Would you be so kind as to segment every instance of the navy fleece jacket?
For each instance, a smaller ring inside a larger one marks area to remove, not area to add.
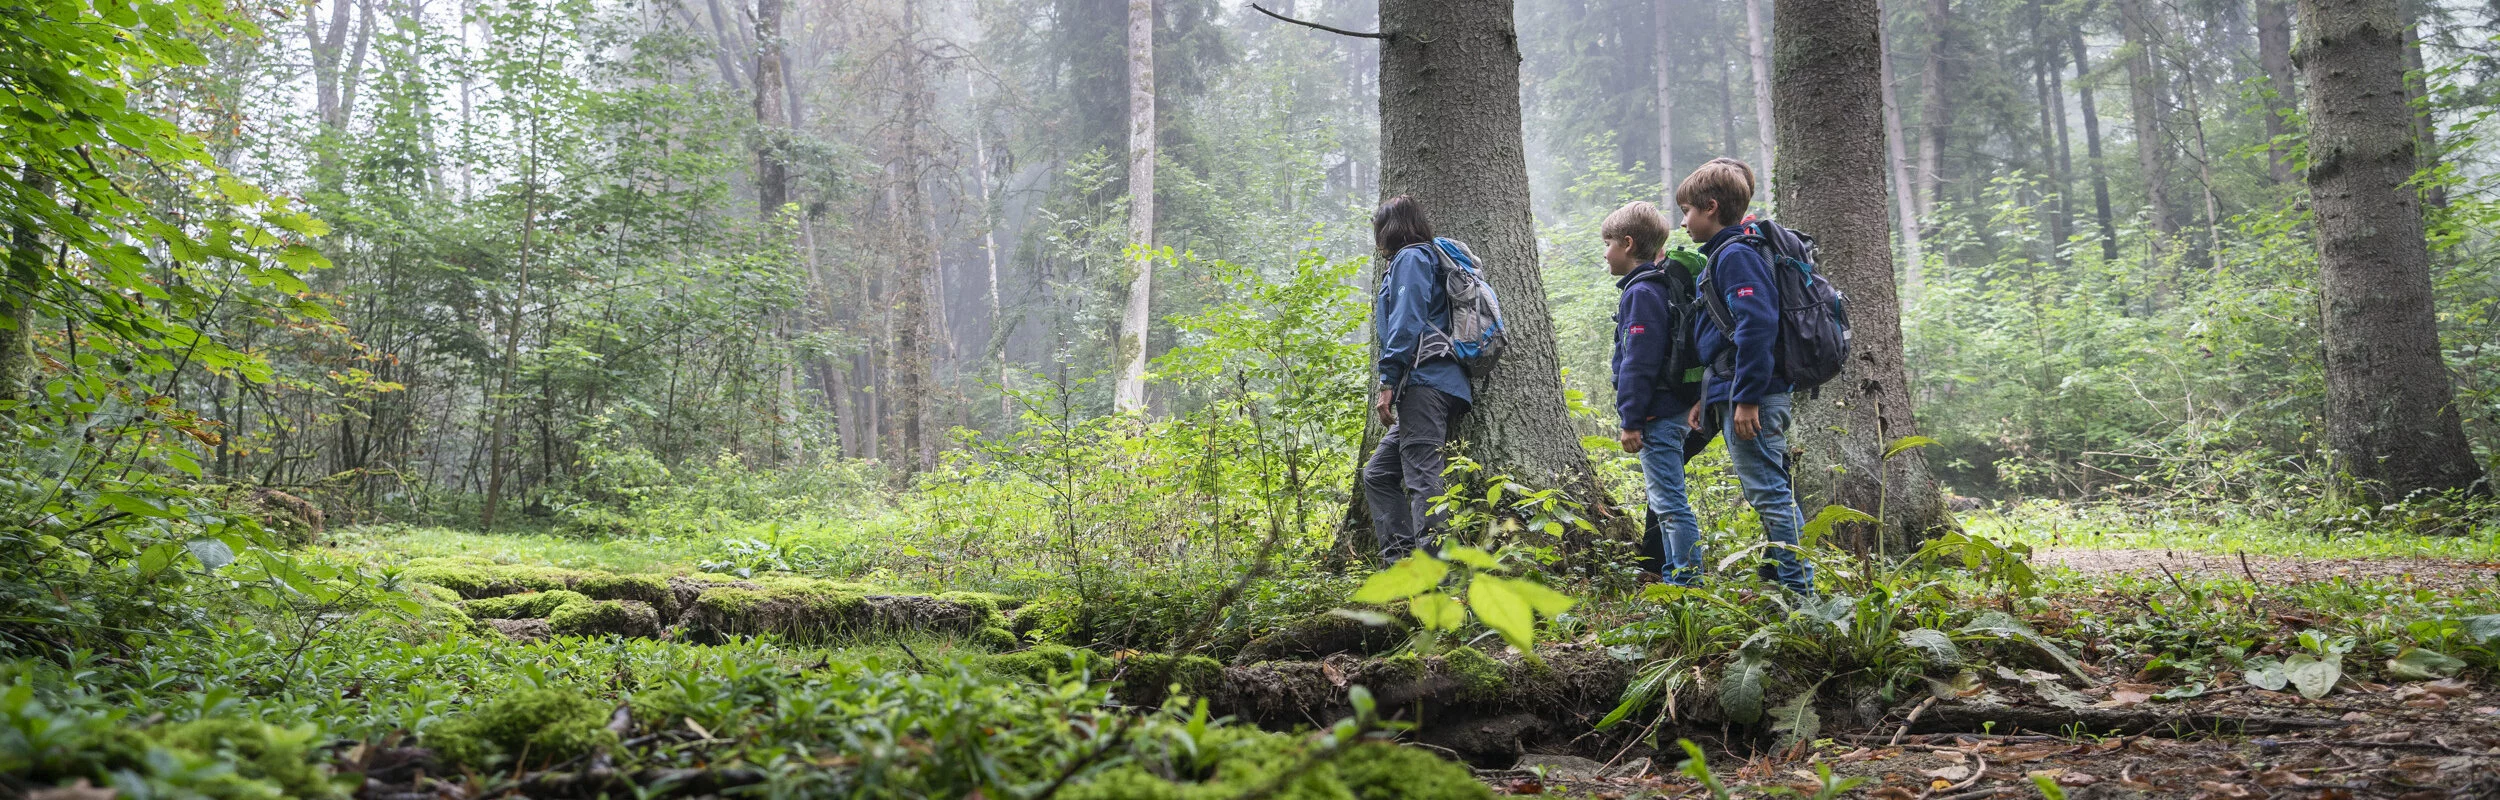
[[[1473,400],[1465,369],[1452,358],[1433,358],[1419,365],[1412,364],[1421,337],[1427,327],[1447,331],[1450,318],[1450,301],[1440,282],[1437,259],[1428,243],[1408,246],[1394,255],[1376,296],[1374,328],[1377,346],[1377,375],[1382,387],[1402,391],[1409,384],[1426,385],[1467,403]]]
[[[1617,280],[1621,294],[1617,313],[1613,365],[1614,387],[1621,428],[1631,430],[1643,428],[1649,419],[1685,414],[1690,405],[1675,395],[1673,377],[1665,374],[1674,337],[1675,307],[1690,299],[1674,297],[1673,284],[1663,270],[1667,268],[1683,269],[1669,261],[1642,264]]]
[[[1698,356],[1710,366],[1705,404],[1758,403],[1765,396],[1789,392],[1792,387],[1776,380],[1774,346],[1778,332],[1780,307],[1777,287],[1768,261],[1754,247],[1733,241],[1746,232],[1742,225],[1722,229],[1700,248],[1711,260],[1701,277],[1697,291],[1713,293],[1724,300],[1735,325],[1724,334],[1707,313],[1696,314],[1694,323]],[[1733,356],[1723,363],[1723,352]]]

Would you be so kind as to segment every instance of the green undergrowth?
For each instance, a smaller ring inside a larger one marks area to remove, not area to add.
[[[2334,515],[2315,513],[2191,515],[2129,508],[2114,504],[2067,504],[2050,501],[2033,501],[2001,510],[1964,515],[1962,522],[1974,532],[2011,543],[2040,547],[2177,550],[2203,553],[2308,558],[2429,558],[2487,562],[2500,559],[2500,513],[2487,511],[2463,515],[2400,514],[2402,507],[2393,507],[2378,515],[2351,513]]]

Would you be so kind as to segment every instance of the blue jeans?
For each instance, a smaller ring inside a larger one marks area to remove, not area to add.
[[[1644,423],[1640,460],[1645,478],[1648,507],[1655,519],[1650,533],[1657,538],[1650,545],[1660,557],[1658,572],[1666,583],[1687,586],[1698,586],[1704,571],[1698,520],[1687,496],[1684,446],[1688,432],[1683,413],[1657,417]]]
[[[1747,501],[1759,516],[1767,540],[1774,545],[1765,552],[1772,564],[1766,575],[1796,594],[1807,596],[1813,595],[1813,569],[1796,551],[1803,521],[1793,493],[1788,466],[1788,445],[1785,434],[1792,417],[1792,395],[1782,393],[1763,396],[1758,405],[1758,432],[1751,440],[1737,438],[1728,426],[1732,416],[1732,404],[1722,403],[1711,406],[1708,412],[1717,421]]]

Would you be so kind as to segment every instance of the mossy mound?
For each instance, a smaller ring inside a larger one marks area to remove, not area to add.
[[[558,635],[579,636],[613,636],[657,638],[661,631],[661,617],[650,604],[632,600],[598,600],[566,604],[554,609],[547,619],[551,632]]]
[[[945,598],[916,595],[860,594],[862,585],[794,578],[701,587],[682,620],[687,630],[701,637],[716,640],[734,635],[776,634],[800,641],[822,641],[869,633],[920,632],[971,636],[996,614],[984,615],[980,608]]]
[[[547,619],[560,608],[568,605],[592,603],[591,599],[577,591],[558,590],[509,595],[465,601],[462,606],[469,616],[478,619]]]
[[[674,620],[682,609],[677,594],[666,578],[650,575],[623,575],[599,573],[581,576],[574,584],[573,590],[596,600],[636,601],[650,606],[661,620]]]
[[[1151,653],[1133,656],[1126,660],[1121,668],[1122,684],[1117,694],[1122,703],[1134,706],[1159,706],[1177,686],[1178,694],[1205,698],[1223,687],[1224,666],[1210,657],[1195,655],[1177,656],[1169,654]]]
[[[524,592],[566,589],[583,573],[571,570],[498,564],[470,558],[431,558],[412,561],[401,571],[404,579],[444,587],[472,600]]]
[[[978,625],[982,627],[1004,627],[1008,622],[998,602],[1002,596],[991,593],[962,591],[952,591],[939,594],[937,598],[973,609],[979,617]]]
[[[1021,645],[1021,641],[1011,630],[1001,627],[984,627],[973,632],[968,638],[970,644],[994,653],[1010,651]]]
[[[611,708],[578,692],[559,688],[525,688],[506,692],[463,714],[438,724],[424,734],[424,742],[448,762],[475,768],[493,767],[517,759],[526,759],[524,766],[536,766],[564,761],[617,741],[615,735],[605,727]]]
[[[324,739],[319,727],[308,724],[292,727],[281,727],[236,717],[211,717],[170,726],[157,732],[155,737],[165,745],[182,748],[232,764],[236,774],[242,778],[269,782],[282,789],[287,798],[341,798],[347,795],[324,764],[328,759],[317,751]]]
[[[1023,651],[994,656],[986,660],[986,668],[994,674],[1035,682],[1049,682],[1055,679],[1066,680],[1082,674],[1098,679],[1111,675],[1115,665],[1111,660],[1090,650],[1053,644],[1042,644]]]
[[[456,604],[465,599],[459,593],[438,585],[429,583],[411,583],[406,586],[405,592],[422,601],[428,600],[441,603]]]
[[[1452,650],[1441,657],[1442,671],[1458,682],[1460,698],[1472,702],[1488,702],[1499,698],[1508,681],[1508,670],[1504,665],[1472,647],[1461,646]]]
[[[1234,663],[1243,664],[1282,659],[1309,659],[1350,652],[1367,655],[1385,652],[1396,647],[1409,637],[1409,622],[1396,618],[1388,625],[1371,625],[1357,619],[1333,613],[1319,613],[1296,619],[1275,632],[1250,640],[1235,657]]]
[[[231,511],[255,519],[283,548],[294,549],[309,547],[318,543],[325,526],[325,515],[318,505],[296,495],[267,487],[237,488],[227,494],[224,504]]]
[[[1237,728],[1210,730],[1199,746],[1212,757],[1200,761],[1211,766],[1199,774],[1181,774],[1170,780],[1133,765],[1113,769],[1085,783],[1066,787],[1061,796],[1089,800],[1217,800],[1240,797],[1266,787],[1281,775],[1290,778],[1267,796],[1284,800],[1484,800],[1493,795],[1468,769],[1420,750],[1376,742],[1363,743],[1292,776],[1306,762],[1306,745],[1298,737]]]

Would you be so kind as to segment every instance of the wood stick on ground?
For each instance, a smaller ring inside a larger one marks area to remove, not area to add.
[[[1904,722],[1894,733],[1887,745],[1897,745],[1905,734],[1906,735],[1919,716],[1937,701],[1937,697],[1931,694],[1908,714]]]

